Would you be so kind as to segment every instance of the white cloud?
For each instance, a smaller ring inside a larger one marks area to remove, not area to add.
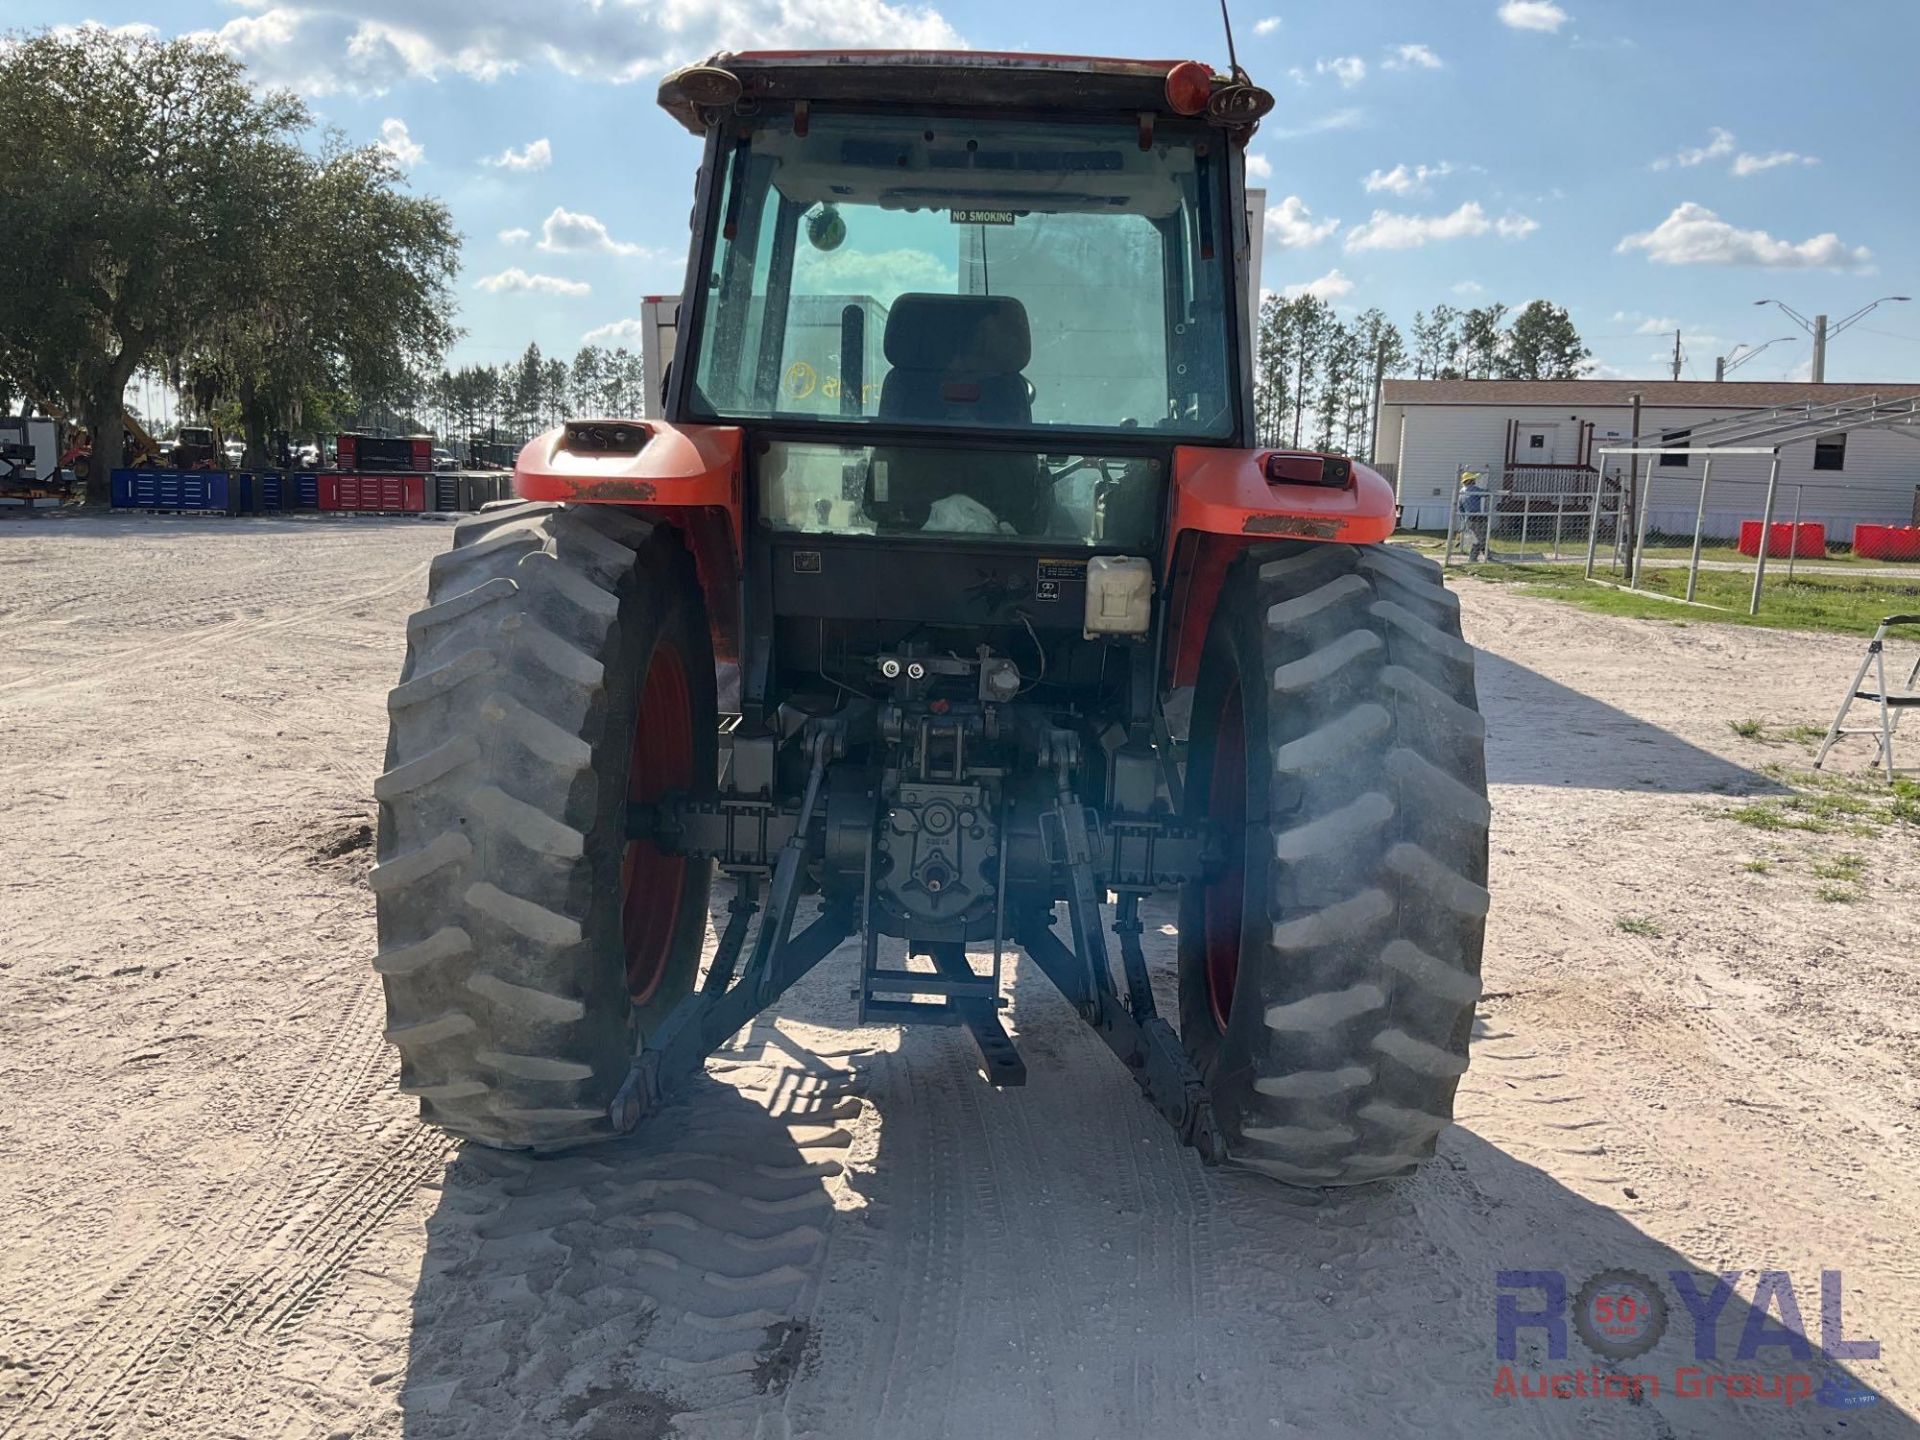
[[[1670,317],[1657,316],[1644,318],[1636,328],[1635,333],[1641,335],[1664,334],[1680,328],[1680,322]]]
[[[493,294],[514,293],[532,293],[573,297],[581,297],[590,293],[590,286],[586,283],[538,273],[531,274],[518,267],[512,267],[497,274],[485,277],[477,282],[476,288]]]
[[[497,156],[483,158],[482,163],[490,167],[521,172],[530,172],[544,170],[552,163],[552,146],[547,138],[539,138],[516,150],[510,146]]]
[[[1454,284],[1451,288],[1452,293],[1464,297],[1474,297],[1484,293],[1484,286],[1478,282],[1470,280],[1463,280]]]
[[[1267,16],[1255,21],[1253,28],[1255,34],[1262,37],[1269,36],[1278,31],[1282,26],[1282,19],[1278,16]]]
[[[1831,231],[1800,242],[1781,241],[1761,230],[1741,230],[1698,203],[1684,202],[1652,230],[1624,237],[1615,248],[1619,254],[1642,249],[1654,263],[1674,265],[1749,266],[1767,268],[1801,268],[1863,271],[1870,268],[1871,252],[1864,247],[1848,247]]]
[[[1315,62],[1315,73],[1323,75],[1332,74],[1343,88],[1351,88],[1364,80],[1367,70],[1366,62],[1358,56],[1343,56],[1330,59],[1320,59]]]
[[[636,318],[625,318],[592,328],[581,335],[581,343],[586,345],[623,344],[639,344],[642,340],[645,327],[642,321]]]
[[[1556,33],[1570,18],[1568,12],[1551,0],[1504,0],[1496,12],[1499,20],[1511,29]]]
[[[1368,221],[1354,227],[1346,236],[1345,247],[1350,251],[1418,249],[1432,242],[1481,236],[1493,231],[1505,239],[1521,239],[1539,227],[1527,216],[1511,213],[1491,222],[1478,202],[1468,201],[1447,214],[1434,216],[1402,214],[1381,210],[1374,211]]]
[[[1266,180],[1272,178],[1273,172],[1272,164],[1266,156],[1255,153],[1248,153],[1245,160],[1247,176],[1251,179]]]
[[[100,31],[109,35],[138,40],[154,40],[159,38],[160,32],[156,26],[142,22],[130,22],[112,26],[90,18],[82,21],[77,25],[54,25],[51,32],[56,36],[66,38],[83,31]]]
[[[1357,128],[1363,120],[1365,112],[1359,108],[1350,107],[1319,114],[1297,127],[1275,130],[1275,137],[1282,140],[1297,139],[1316,134]]]
[[[1296,195],[1289,195],[1278,204],[1267,208],[1264,223],[1266,236],[1282,249],[1301,249],[1321,243],[1338,230],[1340,222],[1336,217],[1318,221],[1313,219],[1307,206]]]
[[[1390,171],[1372,170],[1361,182],[1368,193],[1388,192],[1399,195],[1424,194],[1429,192],[1431,180],[1442,178],[1452,173],[1454,168],[1450,162],[1443,161],[1435,166],[1398,164]]]
[[[1693,168],[1708,162],[1733,157],[1729,170],[1734,177],[1744,178],[1783,166],[1808,166],[1820,164],[1818,158],[1790,150],[1781,150],[1757,154],[1742,151],[1736,154],[1736,136],[1725,127],[1711,127],[1709,141],[1703,146],[1684,148],[1674,155],[1658,158],[1649,167],[1657,172],[1675,168]]]
[[[1743,178],[1782,166],[1796,165],[1809,166],[1820,164],[1818,158],[1791,151],[1776,151],[1761,155],[1746,153],[1737,154],[1730,171],[1734,176]]]
[[[508,229],[504,229],[498,232],[497,239],[503,244],[510,246],[517,246],[523,244],[531,238],[531,232],[521,226]]]
[[[247,60],[257,81],[320,95],[342,90],[377,95],[408,78],[435,79],[454,74],[487,83],[520,69],[546,67],[586,80],[625,82],[653,76],[720,50],[833,48],[898,50],[965,47],[965,40],[933,5],[916,0],[739,0],[714,5],[691,0],[577,0],[545,6],[531,29],[522,0],[439,0],[402,6],[383,0],[239,0],[253,11],[199,36]]]
[[[537,248],[552,253],[602,253],[631,256],[641,254],[644,247],[628,242],[615,241],[603,222],[590,214],[569,211],[557,206],[542,224],[542,236]]]
[[[1735,147],[1734,134],[1722,127],[1711,127],[1709,142],[1704,146],[1684,148],[1672,156],[1659,158],[1651,163],[1651,168],[1657,171],[1675,167],[1690,168],[1733,154]]]
[[[285,87],[318,97],[344,88],[339,67],[317,63],[308,23],[315,13],[286,7],[274,7],[230,20],[218,29],[187,32],[183,38],[207,44],[246,63],[252,81],[259,85]]]
[[[391,117],[383,120],[381,127],[382,138],[377,147],[389,153],[403,169],[412,167],[424,158],[424,147],[414,140],[405,121]]]
[[[1392,55],[1382,63],[1382,68],[1388,70],[1428,69],[1433,71],[1444,67],[1444,63],[1427,45],[1419,43],[1409,43],[1395,46]]]
[[[1306,295],[1328,301],[1344,297],[1354,289],[1354,282],[1336,266],[1326,274],[1311,281],[1285,286],[1282,293],[1286,299],[1296,299]]]

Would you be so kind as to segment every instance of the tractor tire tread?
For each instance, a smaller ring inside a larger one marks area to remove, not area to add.
[[[541,502],[504,506],[459,522],[450,548],[430,565],[428,604],[410,620],[408,657],[389,701],[391,731],[385,772],[375,784],[380,813],[377,863],[371,873],[381,942],[374,965],[387,991],[388,1037],[401,1053],[401,1090],[419,1099],[423,1118],[484,1145],[537,1150],[562,1149],[613,1135],[607,1107],[632,1062],[634,1017],[622,972],[617,897],[619,856],[624,850],[626,754],[633,680],[617,694],[615,675],[638,630],[680,624],[699,609],[691,562],[672,535],[635,516]]]
[[[1213,1049],[1212,1081],[1232,1160],[1291,1184],[1324,1187],[1364,1184],[1413,1172],[1449,1122],[1479,995],[1486,898],[1488,810],[1482,720],[1456,602],[1442,589],[1440,567],[1401,549],[1323,545],[1276,557],[1249,556],[1221,596],[1264,618],[1254,642],[1265,678],[1266,745],[1273,783],[1267,855],[1255,855],[1251,821],[1245,861],[1248,893],[1264,894],[1270,933],[1262,954],[1243,944],[1233,1010]],[[1212,1020],[1183,1004],[1182,1027]]]

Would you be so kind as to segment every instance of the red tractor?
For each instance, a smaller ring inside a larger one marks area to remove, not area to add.
[[[1395,500],[1383,478],[1345,457],[1260,448],[1255,439],[1243,161],[1269,94],[1201,64],[964,53],[777,53],[723,54],[667,77],[660,103],[704,144],[677,345],[660,418],[571,420],[523,449],[513,503],[463,522],[433,571],[391,710],[373,885],[392,1040],[426,1119],[486,1145],[551,1151],[626,1133],[703,1068],[705,1057],[844,941],[858,944],[860,1020],[960,1025],[977,1041],[989,1084],[1023,1084],[1027,1068],[1001,1020],[1002,957],[1017,946],[1084,1016],[1188,1144],[1300,1186],[1346,1186],[1410,1173],[1449,1120],[1479,992],[1489,817],[1472,656],[1436,564],[1385,541]],[[1158,1013],[1141,942],[1141,901],[1178,891],[1178,1029]],[[714,874],[733,885],[723,931],[702,972]]]

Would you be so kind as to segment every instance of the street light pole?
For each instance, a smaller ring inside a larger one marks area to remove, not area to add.
[[[1778,299],[1762,299],[1754,302],[1756,306],[1774,305],[1785,313],[1813,337],[1811,376],[1814,383],[1825,383],[1827,341],[1832,336],[1838,334],[1883,303],[1904,303],[1910,300],[1909,296],[1896,295],[1878,298],[1830,326],[1827,314],[1818,314],[1810,320]]]
[[[1790,343],[1793,337],[1776,337],[1756,347],[1748,346],[1743,342],[1735,346],[1732,351],[1716,360],[1716,381],[1724,381],[1727,375],[1749,361],[1774,343]]]

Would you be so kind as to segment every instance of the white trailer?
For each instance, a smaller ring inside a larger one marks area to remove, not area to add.
[[[644,397],[642,418],[658,418],[663,414],[666,370],[674,355],[680,297],[669,295],[643,296],[641,310],[642,332],[641,339]]]

